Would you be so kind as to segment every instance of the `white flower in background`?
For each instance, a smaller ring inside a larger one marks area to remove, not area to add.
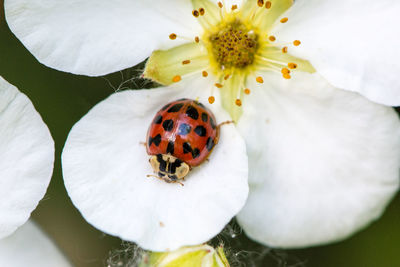
[[[39,201],[43,198],[52,175],[54,159],[54,142],[47,127],[34,107],[28,98],[15,87],[0,77],[0,239],[12,234],[16,229],[27,221],[31,213],[36,207]]]
[[[41,230],[34,222],[28,221],[11,235],[6,238],[0,240],[0,266],[15,267],[24,267],[28,266],[33,267],[67,267],[72,266],[49,238]]]
[[[158,245],[159,239],[152,240],[144,229],[150,219],[157,221],[145,212],[133,210],[131,198],[140,204],[148,202],[147,190],[138,191],[141,186],[127,177],[147,174],[141,169],[147,157],[137,143],[144,135],[154,113],[159,106],[180,97],[199,98],[200,102],[215,101],[212,106],[218,120],[225,120],[221,105],[237,120],[237,127],[246,141],[249,160],[250,194],[246,205],[237,218],[250,237],[264,244],[281,247],[301,247],[325,243],[343,239],[378,218],[398,188],[400,161],[400,125],[398,117],[392,108],[370,102],[359,94],[384,105],[400,105],[400,63],[399,40],[394,32],[399,20],[400,3],[395,1],[349,0],[298,0],[293,4],[288,0],[264,1],[211,1],[201,0],[137,1],[121,0],[116,2],[93,0],[58,1],[42,0],[5,0],[6,17],[11,29],[29,50],[43,63],[53,68],[78,74],[97,76],[133,66],[151,55],[143,75],[171,87],[145,91],[125,92],[114,95],[97,106],[74,127],[67,142],[63,160],[64,176],[71,197],[88,221],[105,231],[123,237],[128,236],[142,244],[145,239],[148,246]],[[219,154],[226,150],[232,159],[225,158],[226,169],[239,167],[235,163],[245,160],[233,153],[245,152],[229,136],[235,136],[231,126],[227,126],[221,138],[221,143],[210,159],[210,164],[197,170],[213,176],[199,178],[194,174],[190,181],[205,180],[201,190],[217,187],[221,178],[213,172],[220,171]],[[159,183],[160,189],[156,193],[182,189]],[[146,208],[166,207],[166,202],[149,203]],[[191,235],[204,235],[199,224]],[[128,217],[133,219],[128,222],[120,219]],[[161,234],[153,231],[152,238]],[[128,214],[136,214],[136,220]],[[171,209],[168,214],[179,211]]]

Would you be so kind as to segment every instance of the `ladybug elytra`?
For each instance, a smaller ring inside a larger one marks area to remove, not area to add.
[[[156,114],[148,130],[146,146],[147,152],[151,156],[149,161],[157,177],[169,183],[180,183],[179,180],[183,180],[193,166],[197,166],[206,160],[214,147],[218,143],[219,131],[219,126],[216,125],[215,115],[202,104],[195,100],[187,99],[180,99],[167,104],[160,110]]]

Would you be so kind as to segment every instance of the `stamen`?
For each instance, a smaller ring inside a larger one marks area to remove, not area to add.
[[[286,46],[282,48],[282,53],[287,53],[288,51],[288,47]]]
[[[236,99],[235,104],[240,107],[242,105],[242,101],[240,99]]]
[[[175,75],[177,76],[174,76],[172,80],[173,82],[177,82],[181,81],[181,76],[179,75]]]
[[[198,10],[193,10],[192,12],[193,16],[197,18],[198,16],[199,18],[199,14],[200,15]]]
[[[268,39],[272,42],[274,42],[276,39],[276,37],[272,35],[271,36],[270,35]]]
[[[226,74],[228,75],[225,75],[224,80],[227,80],[230,76],[230,74]]]
[[[288,63],[288,67],[291,69],[296,69],[297,68],[297,64],[295,63]]]
[[[266,9],[270,9],[272,5],[271,1],[266,1],[265,6]]]
[[[263,7],[264,5],[264,0],[258,0],[257,3],[259,7]]]
[[[237,9],[238,7],[236,4],[234,5],[232,5],[231,10],[233,11]]]
[[[261,76],[257,76],[259,77],[256,77],[256,81],[259,83],[263,83],[264,81],[262,77]]]
[[[208,76],[208,72],[206,71],[202,71],[202,75],[203,77],[207,77]]]
[[[219,1],[218,3],[218,7],[222,9],[223,7],[223,6],[222,2]]]
[[[281,73],[284,74],[289,74],[290,72],[290,70],[286,68],[282,68]]]
[[[251,93],[250,89],[248,88],[247,87],[244,91],[245,94],[248,95]]]
[[[169,36],[169,37],[171,40],[175,40],[177,37],[178,36],[174,33],[171,33]]]
[[[195,37],[195,42],[198,43],[199,43],[200,40],[198,36]]]
[[[182,63],[183,65],[190,64],[191,61],[189,60],[186,60],[182,61]]]
[[[282,23],[286,23],[288,20],[288,18],[286,17],[283,18],[279,21]]]
[[[275,60],[261,56],[256,56],[256,58],[265,62],[266,60],[266,62],[270,62],[276,64],[283,65],[281,66],[286,66],[287,63],[282,61]]]
[[[215,102],[215,97],[214,96],[210,96],[208,99],[208,101],[211,105],[212,104]]]
[[[294,46],[298,46],[302,43],[298,40],[295,40],[293,43]]]
[[[205,9],[203,8],[199,8],[199,12],[202,17],[205,13]]]
[[[215,85],[217,88],[221,88],[224,86],[220,83],[215,83]]]
[[[286,74],[283,74],[283,77],[286,79],[290,79],[291,77],[292,76],[288,73],[284,73]]]

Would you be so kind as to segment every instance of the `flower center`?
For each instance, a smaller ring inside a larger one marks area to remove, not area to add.
[[[259,46],[258,43],[258,36],[254,32],[254,31],[246,27],[241,21],[236,19],[236,20],[228,24],[221,28],[216,32],[210,35],[209,40],[212,46],[212,53],[216,62],[218,62],[220,69],[235,68],[244,68],[253,63]]]

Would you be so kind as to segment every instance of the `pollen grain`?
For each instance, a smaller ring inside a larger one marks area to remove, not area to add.
[[[174,76],[172,80],[174,82],[178,82],[182,80],[180,79],[182,79],[180,75],[175,75],[177,76]]]

